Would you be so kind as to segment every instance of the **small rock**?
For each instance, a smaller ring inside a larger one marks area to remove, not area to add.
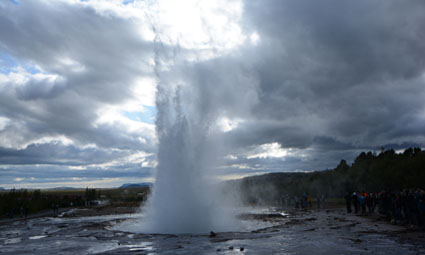
[[[211,230],[209,237],[211,238],[212,237],[216,237],[216,234],[212,231]]]
[[[242,247],[241,246],[240,251],[244,251],[244,247]]]
[[[233,250],[233,246],[231,246],[227,249],[232,250]]]

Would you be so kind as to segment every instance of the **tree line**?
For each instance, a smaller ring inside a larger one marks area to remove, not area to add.
[[[341,160],[339,164],[334,169],[304,173],[272,173],[259,176],[253,176],[244,178],[240,180],[229,181],[228,187],[239,187],[244,202],[249,204],[264,203],[273,203],[279,200],[280,196],[284,195],[295,196],[305,194],[310,194],[314,196],[321,195],[333,198],[339,198],[344,196],[348,192],[360,191],[361,192],[379,192],[384,190],[389,191],[408,189],[424,188],[425,184],[425,151],[420,148],[409,148],[399,154],[392,149],[384,150],[383,148],[379,154],[371,151],[360,153],[350,166],[345,160]]]

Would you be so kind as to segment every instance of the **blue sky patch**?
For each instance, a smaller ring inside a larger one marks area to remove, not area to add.
[[[6,53],[0,52],[0,73],[7,74],[11,72],[14,67],[15,69],[18,65],[17,61],[11,56],[10,55]]]
[[[128,118],[135,121],[142,122],[150,124],[154,124],[157,112],[157,111],[156,107],[143,105],[145,111],[132,112],[128,112],[124,111],[123,114]]]
[[[5,52],[0,52],[0,73],[7,74],[11,72],[15,69],[20,66],[26,70],[28,72],[32,74],[40,73],[41,71],[34,65],[26,63],[21,63],[15,58],[9,54]]]
[[[130,3],[133,3],[135,1],[133,0],[123,0],[122,3],[122,4],[126,5]]]

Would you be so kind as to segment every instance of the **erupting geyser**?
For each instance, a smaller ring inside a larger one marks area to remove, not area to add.
[[[223,216],[223,211],[218,197],[219,193],[208,179],[205,172],[211,167],[207,164],[212,145],[208,141],[206,124],[192,121],[183,113],[180,103],[180,96],[178,88],[172,97],[166,91],[159,87],[157,99],[158,114],[156,125],[159,142],[158,153],[157,157],[158,161],[156,179],[152,195],[148,204],[145,221],[143,225],[143,231],[159,233],[205,233],[210,231],[225,230],[230,226]]]
[[[219,120],[224,117],[247,116],[251,106],[257,102],[257,92],[258,80],[249,71],[249,66],[227,59],[230,63],[212,59],[207,61],[194,63],[188,62],[184,53],[179,54],[179,47],[171,47],[167,44],[163,44],[160,38],[161,32],[154,30],[156,34],[155,41],[155,63],[154,70],[158,80],[156,96],[156,129],[158,144],[156,178],[152,193],[145,209],[141,232],[160,233],[208,233],[212,231],[229,231],[239,227],[234,218],[235,211],[227,205],[234,205],[238,200],[228,194],[224,197],[219,185],[211,179],[217,166],[217,159],[222,158],[229,153],[228,149],[230,142],[224,140],[223,131]]]
[[[157,112],[156,121],[156,131],[158,139],[158,146],[156,174],[156,178],[152,193],[145,209],[142,227],[142,232],[159,233],[208,233],[212,231],[225,231],[233,228],[231,215],[224,212],[223,201],[220,197],[221,193],[216,184],[211,181],[209,171],[213,170],[216,157],[215,140],[212,132],[216,118],[214,111],[208,109],[202,99],[196,93],[196,86],[175,83],[175,75],[179,70],[174,70],[171,80],[167,80],[171,71],[167,68],[163,68],[161,56],[168,61],[168,57],[156,51],[155,58],[155,69],[159,82],[157,86],[156,101]],[[157,46],[163,46],[157,39]]]

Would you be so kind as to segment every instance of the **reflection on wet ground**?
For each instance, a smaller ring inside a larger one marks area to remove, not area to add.
[[[425,254],[425,244],[403,241],[389,235],[387,231],[399,231],[388,226],[383,233],[380,225],[367,223],[361,218],[336,212],[325,211],[299,213],[295,215],[287,215],[278,210],[253,210],[240,214],[239,219],[243,228],[235,232],[211,233],[195,235],[189,234],[169,235],[137,233],[128,231],[125,225],[137,225],[142,215],[119,215],[88,217],[55,217],[30,219],[25,221],[17,221],[7,225],[0,226],[0,253],[5,254],[137,254],[375,254]]]

